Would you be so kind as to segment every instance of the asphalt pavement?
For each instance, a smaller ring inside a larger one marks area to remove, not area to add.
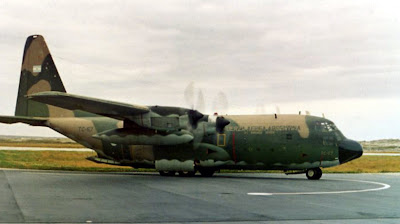
[[[247,173],[217,174],[213,178],[193,177],[162,177],[155,173],[98,173],[18,170],[2,169],[0,173],[0,222],[81,223],[208,223],[354,223],[400,223],[400,174],[324,174],[320,181],[307,180],[305,175],[296,175]]]

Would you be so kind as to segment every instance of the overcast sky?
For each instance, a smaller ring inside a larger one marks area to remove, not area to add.
[[[23,48],[26,37],[33,34],[40,34],[45,37],[67,91],[71,93],[137,104],[150,105],[190,106],[185,102],[183,94],[185,87],[192,81],[203,91],[208,106],[204,112],[212,112],[212,102],[219,91],[224,91],[229,101],[229,114],[275,113],[277,105],[284,114],[307,110],[318,117],[323,113],[337,125],[347,137],[359,140],[390,138],[399,138],[400,134],[400,8],[400,1],[213,1],[30,1],[0,0],[0,114],[10,115],[14,114]],[[0,135],[31,135],[60,136],[52,130],[22,125],[0,125]]]

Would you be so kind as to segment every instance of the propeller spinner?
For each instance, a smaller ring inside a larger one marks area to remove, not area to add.
[[[198,121],[204,117],[204,115],[198,111],[191,109],[193,110],[189,110],[188,113],[189,122],[195,129],[197,126]]]
[[[220,117],[217,117],[216,122],[216,129],[218,133],[222,133],[225,127],[226,126],[230,124],[230,121],[226,119],[222,116],[218,116]]]

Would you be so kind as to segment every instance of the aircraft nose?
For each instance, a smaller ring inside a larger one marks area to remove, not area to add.
[[[342,164],[350,161],[357,158],[361,157],[363,153],[363,149],[361,145],[357,142],[353,140],[348,139],[344,139],[346,140],[341,141],[338,147],[339,147],[339,160],[340,164]]]

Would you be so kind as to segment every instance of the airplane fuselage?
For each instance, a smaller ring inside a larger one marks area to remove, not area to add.
[[[319,117],[304,115],[233,115],[224,117],[232,123],[226,126],[223,133],[218,133],[214,131],[207,132],[207,122],[200,122],[194,132],[195,139],[189,143],[174,145],[132,145],[115,143],[99,140],[91,136],[108,130],[123,127],[123,121],[105,117],[53,118],[48,119],[48,126],[83,145],[96,151],[99,156],[99,162],[131,166],[136,168],[145,167],[157,167],[159,162],[164,170],[189,171],[193,166],[235,169],[267,169],[290,170],[302,170],[317,167],[329,167],[338,165],[348,159],[339,157],[339,147],[342,142],[347,140],[331,121]],[[361,155],[357,150],[352,156]]]

